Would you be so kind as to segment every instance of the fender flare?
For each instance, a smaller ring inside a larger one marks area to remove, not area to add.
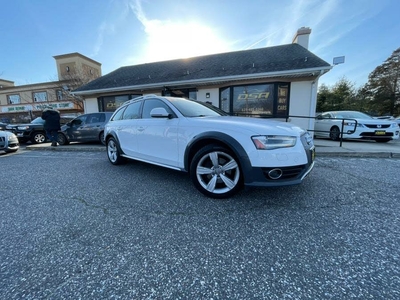
[[[239,162],[244,180],[244,182],[251,182],[252,180],[250,177],[252,168],[249,157],[248,157],[247,153],[242,146],[236,139],[229,135],[221,132],[212,131],[210,132],[204,132],[200,134],[195,136],[187,145],[184,155],[184,169],[189,172],[190,166],[190,154],[193,148],[198,146],[199,143],[201,143],[202,147],[206,145],[201,141],[212,139],[226,145],[235,155],[239,161]]]

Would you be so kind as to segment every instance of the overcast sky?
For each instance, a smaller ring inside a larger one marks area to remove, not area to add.
[[[19,85],[58,80],[54,56],[78,52],[101,63],[103,75],[123,66],[165,60],[279,45],[291,43],[296,30],[303,26],[311,28],[309,50],[331,64],[335,56],[345,56],[345,63],[334,67],[330,72],[320,78],[320,82],[331,86],[344,76],[358,87],[366,83],[369,74],[400,46],[400,1],[395,0],[195,0],[37,0],[2,1],[0,8],[0,78],[12,81]]]

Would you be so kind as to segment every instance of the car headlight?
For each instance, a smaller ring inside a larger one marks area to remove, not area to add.
[[[25,130],[29,129],[29,126],[18,126],[17,129],[20,130]]]
[[[13,135],[8,135],[8,141],[11,141],[17,139],[16,135],[12,134]]]
[[[344,122],[344,125],[347,126],[355,127],[356,123],[356,122]],[[357,122],[357,128],[358,127],[366,127],[362,124]]]
[[[268,135],[264,135],[262,136],[254,136],[253,135],[252,140],[256,148],[260,150],[269,150],[281,148],[291,147],[295,146],[297,138],[294,136],[284,136]]]
[[[396,123],[392,123],[391,126],[391,128],[399,128],[399,125]]]

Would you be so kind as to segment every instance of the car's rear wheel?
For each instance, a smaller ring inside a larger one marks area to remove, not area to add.
[[[57,141],[59,145],[68,145],[69,143],[69,142],[64,134],[60,133],[58,133],[57,137]]]
[[[10,150],[3,150],[7,153],[12,153],[17,151],[19,149],[14,149]]]
[[[44,132],[37,132],[33,133],[33,134],[31,138],[31,142],[35,144],[40,144],[46,142],[47,138]]]
[[[191,161],[190,174],[192,180],[196,188],[205,195],[212,198],[216,198],[220,199],[230,197],[239,191],[242,187],[242,178],[243,178],[238,161],[232,153],[226,148],[215,145],[208,145],[199,150]]]
[[[336,141],[338,141],[340,137],[340,129],[336,126],[335,126],[331,128],[329,137],[333,140]]]
[[[104,131],[102,131],[99,135],[99,141],[102,143],[100,144],[106,145],[104,138]]]
[[[122,163],[124,160],[122,156],[121,155],[118,143],[115,138],[109,138],[106,144],[107,151],[107,155],[109,160],[113,165],[117,165]]]

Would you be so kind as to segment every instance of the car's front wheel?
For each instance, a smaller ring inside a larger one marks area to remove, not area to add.
[[[113,165],[117,165],[122,163],[124,160],[122,156],[121,155],[118,143],[115,138],[110,138],[109,140],[108,138],[106,145],[107,155],[109,160]]]
[[[46,142],[47,139],[45,133],[43,132],[34,132],[32,136],[31,137],[31,142],[35,144],[40,144]]]
[[[191,161],[190,172],[190,176],[196,188],[205,195],[212,198],[216,198],[220,199],[230,197],[239,191],[242,187],[242,175],[238,160],[235,157],[227,148],[214,145],[208,145],[199,150]]]
[[[57,137],[57,141],[59,145],[68,145],[69,143],[69,142],[64,134],[60,133],[58,133]]]
[[[333,140],[336,141],[338,141],[340,138],[340,129],[336,126],[335,126],[331,128],[329,137]]]

